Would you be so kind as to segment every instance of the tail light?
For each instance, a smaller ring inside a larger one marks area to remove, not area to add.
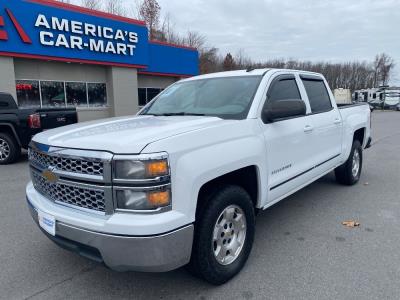
[[[40,115],[38,114],[30,114],[28,118],[28,127],[33,129],[37,128],[41,128],[41,124]]]

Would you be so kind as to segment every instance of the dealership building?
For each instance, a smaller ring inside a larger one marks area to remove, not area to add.
[[[155,97],[160,91],[180,79],[198,74],[198,53],[196,49],[153,41],[149,41],[147,29],[144,22],[49,0],[16,0],[10,1],[0,0],[0,92],[7,92],[12,94],[20,107],[76,107],[80,121],[135,114],[139,108]]]

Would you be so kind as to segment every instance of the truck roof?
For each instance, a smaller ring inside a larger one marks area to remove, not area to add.
[[[287,69],[270,68],[266,68],[264,69],[240,70],[220,72],[207,74],[193,77],[183,80],[184,81],[213,78],[225,77],[246,76],[262,76],[266,74],[267,72],[272,71],[286,71],[294,73],[300,72],[304,74],[315,75],[321,76],[321,74],[313,72],[301,70]]]

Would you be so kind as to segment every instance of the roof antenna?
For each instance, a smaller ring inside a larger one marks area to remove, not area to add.
[[[246,70],[247,74],[248,73],[252,71],[256,69],[255,68],[251,66],[249,66]]]

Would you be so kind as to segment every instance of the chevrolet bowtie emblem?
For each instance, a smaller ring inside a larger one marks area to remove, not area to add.
[[[54,173],[54,169],[45,169],[47,170],[43,170],[42,175],[49,183],[53,183],[57,182],[59,178],[58,178],[57,174]]]

